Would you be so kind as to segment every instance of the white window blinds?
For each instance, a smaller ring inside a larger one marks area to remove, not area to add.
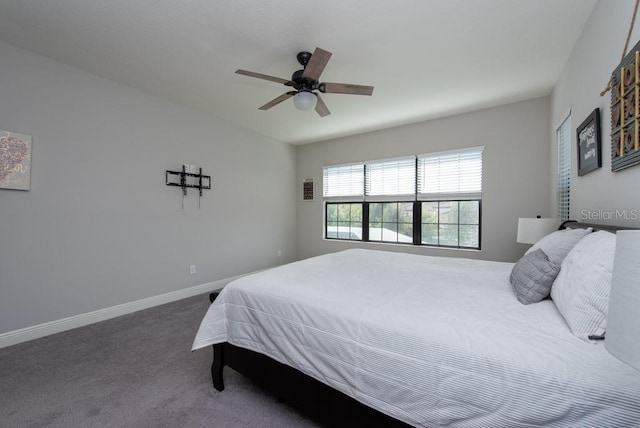
[[[567,117],[557,129],[558,159],[557,184],[557,202],[558,216],[561,221],[568,220],[570,215],[570,192],[571,170],[571,119],[570,114]]]
[[[366,163],[366,190],[367,200],[385,200],[414,198],[416,189],[415,185],[416,181],[416,157],[410,157],[371,162]]]
[[[482,155],[484,146],[467,149],[420,155],[418,157],[418,169],[417,173],[418,181],[418,199],[423,200],[477,199],[481,199],[482,187]]]
[[[364,197],[364,163],[359,164],[353,164],[325,167],[323,171],[323,196],[326,198]]]

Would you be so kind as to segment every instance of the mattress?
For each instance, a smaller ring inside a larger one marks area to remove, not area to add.
[[[640,373],[610,355],[601,343],[591,344],[574,337],[551,300],[524,306],[517,301],[508,279],[513,264],[508,263],[353,249],[303,260],[238,279],[225,287],[203,318],[193,344],[193,350],[224,342],[264,354],[295,368],[377,410],[412,425],[424,427],[521,427],[542,426],[601,427],[640,426]]]

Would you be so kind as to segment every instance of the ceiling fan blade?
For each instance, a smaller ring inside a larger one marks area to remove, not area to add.
[[[259,110],[267,110],[276,105],[286,100],[296,94],[295,90],[281,95],[278,97],[272,100],[259,108]]]
[[[317,103],[315,109],[316,112],[322,117],[324,117],[330,114],[331,114],[329,110],[323,100],[320,96],[319,94],[315,94],[317,98]]]
[[[302,77],[308,79],[317,81],[327,64],[332,54],[332,53],[319,48],[317,46],[303,72]]]
[[[280,83],[287,85],[293,83],[289,80],[276,77],[259,73],[249,71],[240,69],[236,70],[236,74],[244,75],[247,76]]]
[[[352,84],[334,83],[325,82],[321,84],[318,89],[324,93],[354,94],[355,95],[372,95],[374,87],[372,86],[356,85]]]

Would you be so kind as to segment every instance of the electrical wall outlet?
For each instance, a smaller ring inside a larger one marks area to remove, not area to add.
[[[283,252],[279,249],[278,251],[277,249],[277,257],[281,257],[282,253]]]
[[[190,274],[195,274],[196,272],[196,265],[190,265],[190,266],[189,270]]]

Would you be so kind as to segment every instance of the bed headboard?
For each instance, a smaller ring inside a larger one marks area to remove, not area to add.
[[[586,228],[591,227],[595,231],[602,230],[610,232],[615,233],[620,230],[639,230],[638,228],[621,226],[605,225],[601,224],[587,223],[580,222],[573,220],[568,220],[559,225],[559,230],[566,229],[573,229]]]

